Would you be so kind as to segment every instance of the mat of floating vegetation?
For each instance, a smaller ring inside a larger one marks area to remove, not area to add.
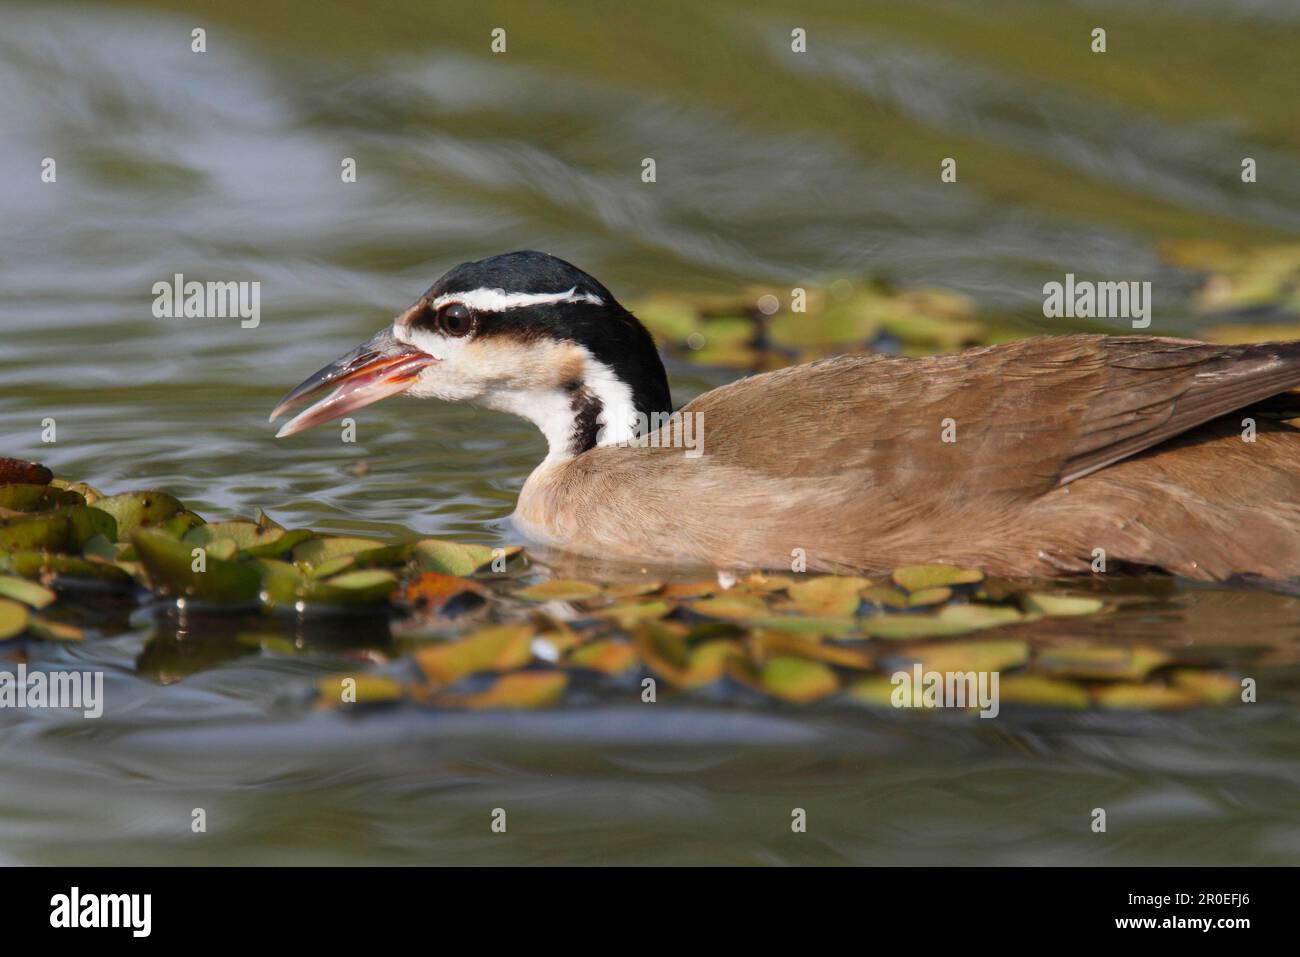
[[[629,303],[629,308],[653,332],[659,345],[668,353],[697,364],[760,371],[811,361],[828,355],[878,352],[907,355],[932,355],[1019,337],[1028,333],[977,314],[973,300],[952,291],[928,288],[898,289],[883,283],[840,279],[826,285],[795,288],[753,287],[735,296],[654,294]]]
[[[349,709],[396,704],[447,709],[500,709],[562,706],[597,693],[637,701],[723,695],[739,702],[852,707],[934,707],[932,676],[940,676],[939,704],[950,707],[942,686],[944,676],[997,676],[1000,706],[1167,709],[1240,701],[1241,681],[1208,661],[1161,647],[1107,642],[1104,624],[1115,603],[1083,592],[986,581],[980,571],[943,564],[910,566],[882,578],[769,574],[612,583],[541,576],[519,547],[499,548],[430,538],[393,541],[284,528],[262,513],[250,520],[207,522],[165,491],[107,494],[14,459],[0,462],[0,647],[88,637],[74,612],[96,592],[235,624],[211,627],[213,660],[248,653],[300,655],[303,646],[278,634],[270,624],[289,615],[327,634],[363,615],[383,621],[383,639],[359,654],[354,646],[339,673],[320,680],[314,694],[319,707]],[[156,643],[142,655],[141,671],[168,682],[206,665],[205,651],[190,641],[183,649]],[[961,708],[977,712],[979,701],[962,700]]]

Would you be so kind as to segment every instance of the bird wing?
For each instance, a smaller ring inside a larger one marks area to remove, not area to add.
[[[1300,342],[1229,346],[1155,337],[1070,335],[1038,338],[931,358],[841,357],[743,379],[698,397],[681,411],[698,415],[705,455],[717,463],[790,480],[858,472],[873,485],[907,484],[912,493],[957,488],[965,494],[1034,495],[1094,472],[1243,406],[1300,385]]]

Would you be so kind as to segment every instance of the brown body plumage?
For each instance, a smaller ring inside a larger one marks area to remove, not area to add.
[[[843,357],[747,378],[702,395],[681,411],[701,414],[705,455],[689,457],[676,447],[599,447],[539,466],[521,491],[516,520],[541,540],[596,557],[742,568],[789,568],[802,552],[810,569],[879,571],[909,563],[939,561],[980,566],[997,575],[1026,576],[1089,571],[1102,554],[1108,567],[1153,566],[1193,578],[1220,579],[1243,573],[1277,579],[1300,575],[1300,429],[1253,414],[1250,406],[1300,384],[1300,343],[1222,346],[1173,339],[1074,335],[1031,339],[934,358]]]

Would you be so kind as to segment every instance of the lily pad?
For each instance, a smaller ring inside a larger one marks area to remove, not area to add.
[[[410,552],[410,545],[396,545],[372,539],[340,536],[321,536],[301,542],[292,549],[292,557],[294,561],[310,566],[318,566],[328,561],[344,556],[367,559],[370,564],[400,564]]]
[[[351,571],[324,579],[300,573],[298,569],[288,563],[271,559],[259,559],[244,567],[253,568],[260,577],[260,594],[265,604],[272,608],[308,606],[343,608],[363,608],[384,604],[400,584],[395,574],[384,569],[370,569]]]
[[[675,604],[661,600],[640,602],[623,602],[592,612],[593,617],[613,619],[622,629],[629,630],[640,622],[662,618],[675,609]]]
[[[39,551],[17,551],[13,552],[0,552],[0,571],[33,580],[66,579],[91,581],[120,586],[130,585],[134,579],[128,572],[110,563]]]
[[[117,532],[116,523],[111,515],[95,507],[83,506],[70,506],[51,511],[27,514],[0,520],[0,550],[20,551],[25,550],[41,550],[59,552],[78,552],[96,533],[115,540]]]
[[[751,640],[751,648],[755,658],[760,661],[778,657],[792,657],[817,660],[841,667],[862,670],[873,668],[876,662],[870,653],[859,648],[819,641],[786,632],[763,630],[755,634]]]
[[[803,614],[824,617],[851,617],[856,614],[862,601],[860,593],[863,588],[871,585],[870,580],[854,577],[824,576],[790,584],[788,591],[793,607]]]
[[[948,672],[999,672],[1023,666],[1028,660],[1030,648],[1026,641],[1000,640],[981,641],[975,640],[932,644],[920,646],[908,646],[907,657],[920,663],[925,671]]]
[[[1171,660],[1169,655],[1158,649],[1140,646],[1132,647],[1086,646],[1058,646],[1040,651],[1035,662],[1036,669],[1050,675],[1089,679],[1141,681],[1153,670],[1166,664]]]
[[[742,653],[732,640],[713,640],[690,645],[681,633],[668,627],[663,623],[655,622],[637,629],[635,635],[637,648],[643,661],[654,671],[677,686],[688,689],[712,683],[722,677],[729,661]]]
[[[29,618],[28,627],[28,632],[39,640],[78,641],[84,640],[85,635],[82,629],[72,625],[39,616],[34,615]]]
[[[438,643],[414,653],[416,662],[429,680],[438,684],[449,684],[462,677],[479,672],[512,670],[523,667],[532,660],[531,641],[536,631],[529,625],[508,625],[483,629],[462,639]]]
[[[433,572],[423,572],[414,580],[408,583],[401,592],[401,599],[410,606],[425,612],[440,613],[458,601],[482,604],[484,600],[484,588],[470,579]]]
[[[628,671],[638,663],[639,658],[635,648],[626,642],[612,639],[606,639],[579,645],[568,652],[564,659],[563,663],[570,666],[598,671],[607,674],[618,674]]]
[[[291,551],[297,546],[314,537],[314,533],[309,530],[286,531],[280,528],[264,528],[252,522],[232,521],[198,525],[185,532],[182,540],[193,546],[206,546],[217,541],[229,541],[234,543],[236,550],[249,557],[262,558],[277,558]]]
[[[567,602],[589,599],[601,595],[601,588],[597,585],[579,580],[555,579],[530,586],[514,593],[515,597],[536,602],[558,601]]]
[[[0,486],[0,509],[5,509],[22,512],[38,512],[70,505],[85,505],[86,501],[83,496],[76,492],[60,489],[49,485],[31,484],[9,484]]]
[[[209,557],[205,558],[202,571],[196,571],[192,547],[171,537],[163,531],[146,529],[135,532],[131,540],[147,572],[153,590],[172,597],[192,599],[215,606],[245,606],[256,602],[261,584],[258,569],[253,566]]]
[[[1037,592],[1025,595],[1022,600],[1026,611],[1049,616],[1086,616],[1098,613],[1105,607],[1105,603],[1099,599],[1088,597],[1066,596]]]
[[[452,575],[468,576],[489,565],[498,553],[496,549],[480,544],[469,544],[446,540],[429,538],[415,543],[411,558],[418,569]],[[502,549],[501,554],[506,560],[522,551],[517,545]]]
[[[25,631],[28,625],[30,616],[26,606],[8,599],[0,598],[0,640],[4,640],[15,636]]]
[[[758,676],[758,684],[767,693],[786,701],[799,704],[807,704],[835,694],[839,689],[839,681],[833,670],[823,662],[794,657],[783,656],[770,659],[762,664]]]
[[[692,613],[713,618],[740,620],[769,617],[773,614],[766,602],[761,598],[753,596],[725,594],[715,598],[706,598],[695,601],[686,606]]]
[[[999,682],[999,701],[1004,704],[1016,704],[1033,706],[1081,709],[1089,707],[1091,699],[1087,691],[1073,682],[1024,673],[1002,676]]]
[[[0,597],[12,599],[23,603],[33,608],[43,608],[54,602],[57,597],[55,593],[49,589],[20,577],[5,575],[0,575]]]
[[[893,571],[892,578],[895,583],[910,592],[915,592],[933,588],[976,583],[983,580],[983,573],[978,570],[946,564],[924,564],[901,567]]]
[[[1190,690],[1153,683],[1141,684],[1122,682],[1104,686],[1094,691],[1094,700],[1098,706],[1106,709],[1137,710],[1165,710],[1187,708],[1199,703],[1198,696]]]
[[[966,604],[946,606],[934,615],[908,614],[890,614],[862,619],[862,629],[869,636],[892,640],[907,640],[930,637],[948,637],[1019,622],[1024,618],[1017,609],[1001,606]]]
[[[185,510],[183,504],[171,494],[158,491],[141,491],[108,496],[97,500],[95,508],[108,513],[116,520],[116,540],[123,541],[130,540],[135,531],[159,525],[172,516]]]
[[[554,704],[561,699],[568,682],[568,676],[562,672],[552,671],[531,671],[503,675],[495,680],[487,690],[470,694],[442,696],[438,702],[441,706],[464,708],[475,710],[503,709],[507,710],[544,708]]]

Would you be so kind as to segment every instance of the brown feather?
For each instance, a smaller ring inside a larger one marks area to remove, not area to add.
[[[1108,563],[1154,566],[1201,579],[1247,574],[1278,578],[1300,575],[1300,431],[1261,420],[1256,442],[1242,441],[1240,417],[1221,417],[1300,384],[1300,343],[1223,346],[1173,339],[1076,335],[1033,339],[933,358],[840,357],[740,380],[694,399],[682,411],[702,415],[703,455],[692,459],[679,448],[598,448],[538,470],[521,492],[518,515],[527,529],[567,548],[595,556],[740,568],[787,568],[803,548],[809,568],[880,571],[911,562],[946,561],[977,565],[999,574],[1034,575],[1088,570],[1095,549],[1104,549]],[[956,442],[941,441],[945,419],[955,423]]]

